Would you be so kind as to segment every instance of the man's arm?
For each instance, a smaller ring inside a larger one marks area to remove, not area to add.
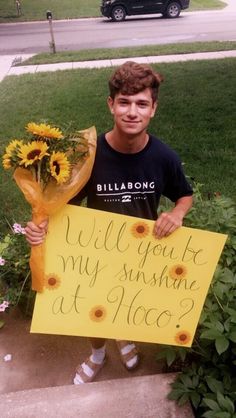
[[[164,212],[160,215],[155,224],[154,228],[154,232],[157,238],[162,238],[168,236],[172,233],[178,228],[182,226],[184,216],[186,215],[192,206],[193,198],[192,196],[185,196],[178,199],[175,203],[175,207],[169,212]]]

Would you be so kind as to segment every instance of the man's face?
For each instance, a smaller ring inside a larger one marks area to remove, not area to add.
[[[149,124],[151,118],[154,116],[157,105],[157,103],[153,103],[150,89],[146,87],[146,89],[134,95],[126,95],[119,93],[115,96],[114,101],[110,96],[108,99],[108,105],[113,116],[115,125],[120,132],[129,135],[137,135],[146,130]]]

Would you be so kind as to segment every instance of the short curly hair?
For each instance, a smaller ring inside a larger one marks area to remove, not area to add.
[[[113,100],[117,94],[121,93],[125,95],[133,95],[138,93],[146,89],[150,87],[152,96],[153,102],[156,102],[158,98],[159,88],[160,84],[165,80],[162,75],[153,71],[153,70],[149,65],[145,64],[140,64],[132,61],[128,61],[119,67],[118,67],[111,77],[109,81],[109,86],[110,96]]]

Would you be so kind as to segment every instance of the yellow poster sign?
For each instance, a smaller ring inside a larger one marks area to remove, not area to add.
[[[79,207],[66,205],[64,209],[51,218],[46,242],[45,291],[37,294],[31,329],[31,332],[99,337],[161,343],[163,344],[191,346],[195,331],[214,271],[227,237],[226,235],[195,229],[182,227],[167,238],[159,240],[153,236],[153,221]]]

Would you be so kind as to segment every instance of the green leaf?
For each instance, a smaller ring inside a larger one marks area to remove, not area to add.
[[[195,409],[197,409],[198,405],[199,406],[201,399],[200,395],[196,392],[191,392],[190,395],[190,399]]]
[[[223,383],[210,376],[206,376],[206,379],[205,377],[208,386],[213,393],[222,392],[223,392],[224,388]]]
[[[169,366],[173,363],[176,358],[176,353],[174,349],[170,348],[171,349],[166,350],[166,359],[168,366]]]
[[[225,391],[230,391],[232,386],[232,380],[230,375],[225,373],[223,377],[223,386]]]
[[[229,334],[229,339],[234,342],[236,343],[236,331],[234,331]]]
[[[218,337],[215,342],[216,349],[219,355],[226,351],[228,349],[229,345],[229,340],[227,339],[223,336],[219,337]]]
[[[214,340],[220,337],[221,337],[222,334],[217,330],[215,329],[208,329],[210,330],[203,331],[200,336],[200,338],[206,338],[204,339]]]
[[[200,376],[196,375],[192,377],[192,383],[194,388],[198,387],[199,383],[199,377]]]
[[[205,412],[202,416],[202,417],[207,418],[216,418],[215,415],[215,411],[209,411]]]
[[[225,410],[231,414],[233,414],[235,411],[234,405],[232,401],[226,396],[225,397],[221,394],[223,393],[218,392],[217,395],[217,399],[219,404],[221,408]]]
[[[199,376],[203,376],[204,372],[204,370],[202,366],[200,366],[198,370],[198,374]]]
[[[186,359],[188,348],[183,348],[179,347],[179,349],[178,353],[182,361],[184,361]]]
[[[179,406],[183,406],[185,404],[189,401],[189,397],[188,393],[184,393],[179,400],[178,403]]]
[[[217,402],[213,400],[208,398],[204,398],[203,400],[206,405],[212,410],[216,412],[219,411],[219,406]]]
[[[168,399],[172,400],[176,400],[177,401],[183,394],[183,390],[177,389],[173,389],[168,395]]]
[[[226,262],[228,266],[230,266],[233,260],[233,258],[229,256],[226,258]]]
[[[204,323],[204,326],[207,328],[212,329],[210,330],[214,329],[220,333],[221,335],[224,331],[224,326],[220,321],[216,321],[214,315],[214,320],[213,318],[212,322],[208,322],[208,321]]]
[[[193,386],[191,378],[186,374],[181,374],[180,376],[180,380],[182,381],[186,388],[193,388]]]

